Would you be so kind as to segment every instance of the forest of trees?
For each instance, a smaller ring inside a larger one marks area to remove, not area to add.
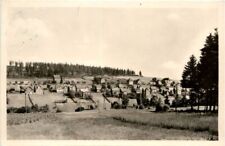
[[[182,87],[189,88],[191,89],[190,99],[191,101],[191,106],[196,105],[205,105],[207,111],[215,111],[216,106],[218,106],[218,53],[218,32],[216,28],[214,34],[210,33],[206,38],[206,40],[204,46],[201,50],[201,55],[199,60],[198,62],[196,58],[193,54],[190,58],[190,59],[184,69],[181,82]]]
[[[116,76],[121,75],[135,75],[135,71],[128,69],[122,69],[107,67],[101,67],[89,66],[81,65],[75,64],[77,65],[70,64],[64,63],[66,64],[60,63],[52,63],[32,62],[26,62],[26,63],[14,61],[10,61],[8,66],[7,67],[7,77],[13,78],[18,77],[16,78],[29,77],[51,77],[55,74],[57,74],[61,75],[65,77],[74,77],[86,75],[112,75]]]

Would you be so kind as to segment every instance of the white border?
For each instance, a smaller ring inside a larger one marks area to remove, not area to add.
[[[129,0],[117,1],[107,0],[103,1],[91,0],[31,0],[3,0],[1,7],[1,43],[1,55],[0,59],[1,65],[0,75],[1,75],[0,81],[0,85],[1,101],[0,116],[1,121],[0,126],[1,133],[0,134],[1,139],[0,144],[2,146],[17,146],[15,145],[24,146],[30,146],[34,145],[37,146],[41,145],[68,146],[80,145],[85,146],[89,145],[96,146],[104,145],[111,146],[121,146],[127,145],[131,146],[138,145],[158,145],[162,146],[187,145],[197,146],[201,145],[208,146],[224,146],[225,144],[224,112],[225,96],[224,91],[225,87],[224,85],[225,81],[224,76],[224,68],[225,62],[224,58],[225,50],[224,51],[225,44],[224,29],[225,19],[224,6],[224,1],[207,0],[198,0],[197,2],[193,0],[183,1],[182,2],[176,1],[159,1],[153,0],[149,1],[137,0],[127,1]],[[189,7],[210,6],[208,5],[217,7],[220,3],[219,19],[220,17],[219,28],[219,84],[219,121],[219,141],[165,141],[147,140],[143,141],[139,140],[131,140],[127,141],[121,140],[111,140],[113,141],[105,140],[87,140],[89,141],[81,140],[18,140],[7,140],[6,127],[6,109],[5,111],[6,104],[5,100],[6,95],[5,91],[6,87],[6,60],[7,54],[6,54],[5,33],[7,26],[5,22],[7,18],[7,11],[9,7],[78,7],[76,6],[85,7],[140,7],[140,2],[142,7],[155,8],[165,8],[169,7],[174,8],[181,7],[185,8]]]

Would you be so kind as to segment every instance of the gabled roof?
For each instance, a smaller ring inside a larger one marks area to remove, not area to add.
[[[140,79],[136,79],[135,81],[134,79],[134,84],[138,84],[140,81],[141,83]]]

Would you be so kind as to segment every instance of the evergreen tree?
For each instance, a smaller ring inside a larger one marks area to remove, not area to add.
[[[204,47],[201,49],[201,53],[199,67],[199,77],[200,85],[203,89],[205,93],[206,102],[207,108],[208,106],[210,107],[209,109],[211,112],[212,105],[215,110],[215,106],[218,105],[218,32],[216,28],[214,34],[211,34],[210,32],[209,36],[207,36]]]
[[[182,76],[181,84],[183,88],[191,88],[190,101],[191,109],[193,109],[193,105],[195,104],[197,96],[198,91],[198,87],[197,72],[197,61],[194,55],[193,54],[190,58],[190,59],[187,63],[187,64],[184,69]]]
[[[139,76],[142,77],[142,73],[143,72],[139,71]]]

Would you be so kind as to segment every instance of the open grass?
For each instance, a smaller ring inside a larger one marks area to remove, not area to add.
[[[55,116],[47,116],[43,115],[39,117],[36,113],[31,113],[27,115],[17,114],[8,114],[9,120],[12,119],[18,120],[23,119],[23,115],[27,119],[36,119],[32,122],[25,122],[21,124],[8,124],[7,128],[8,134],[8,139],[44,139],[81,140],[150,140],[159,140],[163,139],[170,140],[207,140],[212,139],[213,135],[217,140],[217,136],[212,134],[207,131],[209,129],[204,129],[205,125],[199,130],[193,130],[193,128],[199,125],[196,121],[199,120],[203,122],[209,123],[216,122],[217,116],[212,115],[203,115],[202,119],[200,115],[192,114],[186,114],[183,116],[179,114],[177,115],[174,113],[160,113],[158,114],[141,111],[117,110],[111,110],[103,112],[95,111],[86,111],[78,113],[51,113]],[[185,120],[185,123],[192,121],[192,124],[187,127],[181,124],[181,120]],[[165,121],[160,123],[160,118]],[[179,128],[183,126],[185,128]],[[35,120],[38,118],[40,120]],[[174,122],[175,124],[170,124]]]
[[[25,124],[37,122],[41,120],[51,120],[56,119],[55,114],[53,113],[30,113],[20,114],[16,114],[12,113],[14,114],[8,114],[7,117],[7,125],[16,125]]]
[[[164,128],[170,129],[174,129],[189,130],[197,132],[206,131],[213,135],[218,135],[218,116],[215,114],[210,114],[202,115],[194,113],[195,114],[181,113],[141,113],[137,114],[127,113],[126,114],[122,114],[114,115],[113,118],[120,121],[130,123],[142,125],[146,125]]]

